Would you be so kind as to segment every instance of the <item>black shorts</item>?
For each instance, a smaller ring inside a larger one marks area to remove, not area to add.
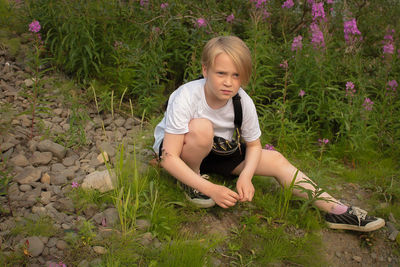
[[[241,149],[234,152],[232,155],[224,156],[217,155],[211,151],[203,160],[200,167],[200,173],[203,174],[207,173],[208,174],[218,174],[224,176],[225,178],[232,179],[236,177],[231,173],[245,158],[246,151],[246,147],[245,143],[241,143]],[[160,145],[159,152],[159,158],[162,154],[163,140]]]

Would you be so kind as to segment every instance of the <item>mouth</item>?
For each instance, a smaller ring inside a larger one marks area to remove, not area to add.
[[[227,90],[221,90],[222,94],[226,95],[230,95],[232,92],[233,91]]]

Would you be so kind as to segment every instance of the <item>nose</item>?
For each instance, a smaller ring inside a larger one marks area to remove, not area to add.
[[[230,87],[232,84],[232,77],[230,75],[226,75],[225,79],[224,80],[224,85],[228,87]]]

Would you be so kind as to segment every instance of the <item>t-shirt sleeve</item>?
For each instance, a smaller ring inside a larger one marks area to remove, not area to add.
[[[247,142],[251,142],[256,140],[261,137],[261,132],[259,124],[257,112],[254,103],[250,97],[247,94],[242,96],[243,117],[242,128],[241,126],[242,135],[243,139]]]
[[[165,132],[175,134],[186,134],[189,130],[188,125],[192,117],[191,104],[191,95],[187,93],[187,90],[181,90],[169,100],[167,109],[166,114],[166,123]]]

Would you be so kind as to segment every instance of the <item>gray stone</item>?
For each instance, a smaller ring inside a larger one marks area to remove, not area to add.
[[[29,243],[28,248],[29,253],[34,257],[36,257],[40,255],[43,251],[44,247],[44,243],[43,242],[39,237],[35,236],[31,237],[29,237],[26,239]]]
[[[83,211],[83,212],[87,218],[91,218],[92,217],[98,212],[98,208],[96,204],[90,203]]]
[[[352,258],[354,261],[361,263],[362,262],[362,258],[359,256],[354,255]]]
[[[107,170],[103,171],[96,171],[86,176],[82,184],[82,188],[87,189],[96,189],[100,191],[101,192],[105,192],[109,191],[113,189],[116,182],[116,176],[114,172],[113,171],[111,176]]]
[[[25,167],[29,165],[29,162],[25,156],[26,155],[20,154],[10,159],[10,163],[14,166]]]
[[[26,80],[25,78],[24,83],[26,87],[32,87],[34,83],[34,80],[31,78],[27,79]]]
[[[51,200],[51,192],[49,191],[44,191],[42,192],[41,193],[41,203],[43,203],[45,205],[49,204]]]
[[[82,260],[78,265],[77,267],[89,267],[90,266],[88,261],[86,260]]]
[[[0,151],[4,152],[5,151],[6,151],[15,146],[15,144],[9,142],[5,142],[1,144],[0,147]]]
[[[150,245],[153,239],[153,237],[151,233],[149,232],[147,232],[143,234],[139,242],[144,246],[146,246]]]
[[[46,247],[52,248],[50,247],[55,247],[58,240],[56,237],[51,237],[46,245],[48,246]]]
[[[56,247],[61,250],[65,250],[68,246],[68,244],[63,240],[58,240],[56,243]]]
[[[20,185],[19,189],[21,190],[19,191],[26,192],[32,190],[32,186],[28,184],[22,184],[23,185]]]
[[[115,155],[115,148],[110,144],[106,142],[102,142],[98,148],[100,151],[104,151],[108,153],[107,154],[111,157],[114,157]]]
[[[396,241],[397,235],[398,237],[399,232],[400,231],[396,230],[390,233],[388,238],[390,239],[388,240],[395,241]]]
[[[32,156],[30,160],[32,165],[45,165],[49,164],[52,159],[53,155],[51,152],[43,152],[35,151]]]
[[[139,219],[137,220],[136,221],[136,228],[139,230],[147,230],[150,226],[151,224],[149,220]]]
[[[117,209],[113,208],[108,208],[102,212],[97,214],[92,217],[93,221],[94,221],[99,225],[103,223],[104,221],[106,224],[106,226],[114,226],[118,223],[119,219],[119,217]]]
[[[95,253],[103,255],[107,253],[107,249],[101,246],[94,246],[93,249]]]
[[[60,145],[49,140],[44,140],[40,142],[39,143],[37,147],[40,151],[45,152],[51,152],[57,157],[60,159],[62,159],[64,158],[67,151],[66,152],[66,148]]]
[[[60,198],[56,203],[55,201],[54,206],[58,211],[63,212],[63,211],[74,212],[75,210],[74,205],[72,200],[68,198]]]
[[[10,185],[8,189],[8,195],[11,201],[15,200],[19,198],[20,192],[18,185],[19,184],[14,183]]]
[[[51,166],[51,171],[56,172],[60,172],[66,169],[64,165],[60,163],[56,163]]]
[[[50,181],[51,185],[63,185],[67,183],[68,182],[67,178],[59,173],[54,173],[49,177],[51,177]]]
[[[124,125],[126,121],[124,118],[119,118],[115,120],[114,123],[117,127],[120,127]]]
[[[62,162],[65,165],[63,166],[69,167],[74,165],[76,160],[79,159],[75,156],[69,156],[71,157],[64,158]]]
[[[27,167],[25,167],[21,173],[14,177],[14,181],[15,181],[21,184],[26,184],[38,181],[41,177],[42,171],[39,169],[29,166]]]
[[[132,128],[134,124],[134,120],[132,118],[128,118],[125,123],[124,126],[124,128],[128,130],[132,129]]]

